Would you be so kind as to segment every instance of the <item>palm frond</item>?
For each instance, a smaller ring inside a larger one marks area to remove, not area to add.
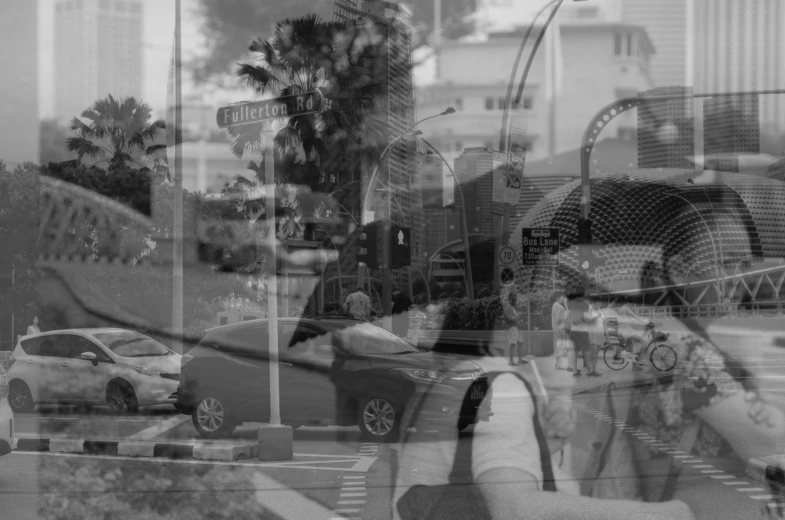
[[[66,149],[70,152],[76,153],[80,160],[87,157],[94,159],[101,155],[104,151],[102,147],[94,143],[90,140],[82,137],[71,137],[66,140]]]
[[[281,84],[280,79],[266,68],[247,64],[239,64],[236,70],[236,75],[245,80],[247,84],[258,92],[264,92],[271,88],[279,88]]]
[[[230,147],[233,154],[239,158],[242,158],[244,154],[257,148],[262,144],[261,137],[261,133],[264,125],[258,124],[246,125],[238,127],[231,127],[227,129],[229,134],[232,138],[232,143]]]

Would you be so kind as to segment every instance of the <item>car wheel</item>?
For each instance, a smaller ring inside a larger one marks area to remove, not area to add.
[[[228,405],[228,401],[222,396],[216,393],[210,393],[200,399],[192,414],[192,422],[197,432],[201,437],[210,439],[230,437],[236,428],[235,422],[231,415]]]
[[[106,399],[107,403],[111,410],[117,413],[135,413],[138,409],[138,402],[132,387],[127,381],[113,381],[107,386]]]
[[[27,384],[19,380],[15,380],[10,383],[9,390],[9,403],[13,411],[19,413],[27,413],[32,411],[35,405],[31,392]]]
[[[402,415],[402,407],[397,404],[397,400],[389,394],[383,393],[362,400],[360,404],[358,424],[360,428],[362,440],[381,442],[393,442],[397,440],[399,433],[399,428]]]

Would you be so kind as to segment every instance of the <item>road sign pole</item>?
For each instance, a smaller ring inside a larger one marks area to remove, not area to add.
[[[268,266],[267,292],[268,316],[268,329],[270,392],[270,425],[281,425],[280,410],[279,376],[278,313],[277,248],[275,217],[275,187],[273,134],[272,130],[268,124],[263,131],[265,171],[265,215],[267,248],[270,253],[270,258]]]

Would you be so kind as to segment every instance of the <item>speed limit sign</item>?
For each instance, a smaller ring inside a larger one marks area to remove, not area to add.
[[[515,252],[513,248],[509,246],[505,246],[500,248],[499,255],[499,264],[502,266],[509,266],[514,262],[515,258]]]

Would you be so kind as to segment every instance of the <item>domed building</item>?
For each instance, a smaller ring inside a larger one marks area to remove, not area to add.
[[[551,192],[524,216],[510,238],[510,244],[522,255],[522,228],[558,228],[560,235],[560,266],[556,268],[518,265],[517,279],[543,290],[564,289],[583,284],[583,277],[587,275],[593,280],[593,290],[601,293],[666,292],[663,288],[682,288],[685,295],[687,286],[713,280],[719,293],[738,289],[742,276],[756,270],[778,270],[785,257],[785,183],[776,179],[736,173],[708,172],[698,176],[691,170],[654,169],[595,175],[591,179],[592,254],[594,262],[587,272],[578,267],[577,226],[580,213],[581,183],[577,179]],[[747,298],[779,299],[783,283],[770,277],[770,287],[747,288]]]

